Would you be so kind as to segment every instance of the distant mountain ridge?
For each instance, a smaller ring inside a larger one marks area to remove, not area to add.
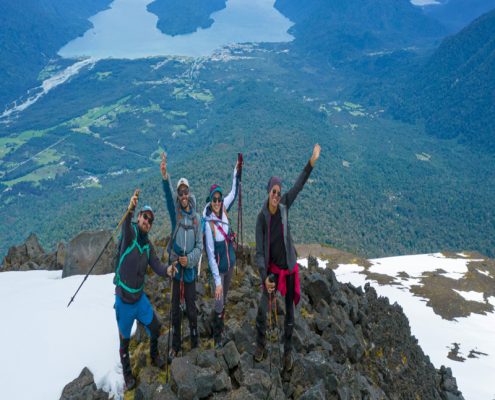
[[[459,31],[481,15],[494,9],[495,7],[495,0],[441,0],[439,4],[432,4],[424,7],[425,14],[437,20],[445,26],[450,32],[454,33]]]
[[[8,103],[13,101],[37,84],[38,75],[47,64],[50,59],[56,57],[58,51],[65,43],[82,34],[92,26],[88,18],[109,5],[112,0],[86,0],[82,1],[72,0],[59,1],[55,0],[26,0],[21,3],[9,0],[0,0],[0,14],[2,18],[0,29],[0,114]]]
[[[495,10],[482,16],[456,35],[445,39],[441,45],[414,79],[407,84],[399,104],[393,108],[393,113],[406,121],[423,120],[429,133],[435,136],[448,139],[457,138],[461,141],[491,152],[495,150]]]
[[[333,0],[328,1],[318,0],[305,1],[299,0],[276,0],[275,7],[294,22],[295,26],[291,29],[291,33],[296,37],[294,44],[312,54],[317,54],[330,59],[339,59],[344,58],[356,52],[369,51],[375,51],[386,48],[394,48],[411,45],[420,42],[431,41],[445,34],[444,28],[436,21],[424,15],[421,9],[412,5],[408,0],[385,0],[365,1],[351,0],[347,1]]]

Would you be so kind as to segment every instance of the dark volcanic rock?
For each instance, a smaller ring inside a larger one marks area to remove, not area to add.
[[[97,389],[94,379],[93,375],[86,366],[82,371],[78,378],[66,385],[63,390],[60,400],[86,400],[90,399],[97,400],[105,400],[109,399],[108,393],[105,392],[100,389]]]
[[[18,246],[14,246],[9,249],[7,254],[4,258],[3,263],[3,267],[0,271],[14,271],[45,270],[54,270],[61,269],[61,265],[57,263],[57,259],[59,251],[50,254],[46,254],[40,244],[36,235],[32,233],[27,239],[26,242]]]
[[[110,237],[112,231],[96,231],[94,232],[82,232],[70,241],[66,247],[62,278],[74,275],[80,275],[88,273]],[[99,275],[113,272],[114,266],[114,258],[116,250],[116,245],[113,239],[94,268],[91,274]]]
[[[204,296],[196,301],[198,312],[198,329],[202,337],[199,349],[189,350],[187,319],[184,324],[183,357],[175,358],[170,367],[170,384],[165,384],[164,372],[150,366],[148,339],[145,331],[141,326],[133,339],[131,358],[139,383],[134,394],[136,399],[162,400],[167,398],[190,399],[300,399],[313,400],[364,399],[371,400],[419,398],[431,400],[463,400],[451,371],[443,367],[437,372],[410,332],[409,323],[400,306],[390,304],[387,298],[378,297],[376,291],[367,284],[364,289],[338,283],[332,270],[301,270],[301,301],[295,309],[293,344],[294,365],[291,371],[283,370],[283,345],[285,308],[284,299],[278,294],[278,335],[267,336],[267,355],[260,363],[253,360],[256,343],[255,319],[260,295],[259,278],[249,265],[243,265],[234,276],[226,306],[225,337],[229,342],[221,349],[213,349],[210,320],[214,302],[209,290],[204,290]],[[162,354],[166,354],[169,323],[170,288],[165,280],[151,273],[145,288],[163,323],[159,349]],[[205,285],[207,277],[202,276],[197,285]],[[252,255],[247,251],[244,260],[252,260]]]

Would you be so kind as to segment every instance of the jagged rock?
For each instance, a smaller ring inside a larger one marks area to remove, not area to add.
[[[322,380],[321,379],[318,383],[305,392],[299,399],[300,400],[326,400],[327,398],[325,386]]]
[[[322,351],[312,351],[303,358],[300,359],[295,362],[294,369],[292,374],[291,383],[295,386],[299,385],[304,388],[310,386],[314,382],[323,381],[327,392],[330,393],[335,392],[339,383],[337,376],[339,369],[326,354]],[[311,376],[311,380],[307,378]]]
[[[192,360],[188,357],[180,357],[173,360],[171,366],[171,370],[172,388],[180,399],[192,399],[208,397],[212,392],[215,381],[216,371],[212,368],[201,368],[193,364]]]
[[[74,275],[79,275],[88,273],[110,237],[112,231],[100,231],[90,232],[86,231],[81,233],[71,240],[66,247],[64,264],[62,276],[63,278]],[[116,251],[116,245],[113,239],[107,248],[94,268],[91,274],[99,275],[113,272],[114,266],[114,258]]]
[[[18,271],[25,271],[36,270],[40,269],[40,266],[33,261],[30,260],[22,264],[18,269]]]
[[[41,246],[36,235],[32,232],[24,243],[18,246],[12,246],[9,250],[3,261],[3,271],[25,271],[43,269],[56,269],[55,254],[51,254],[47,255]]]
[[[213,390],[216,392],[224,391],[224,390],[228,391],[232,389],[232,386],[231,379],[223,369],[220,373],[215,376],[215,382],[214,380]]]
[[[57,246],[56,255],[56,268],[54,268],[58,270],[63,268],[65,260],[65,245],[63,242],[59,242]]]
[[[305,281],[305,288],[306,292],[309,297],[312,304],[317,305],[321,298],[328,302],[332,301],[331,300],[331,288],[327,280],[321,273],[315,272],[308,276]]]
[[[312,271],[316,271],[318,267],[318,261],[316,257],[310,255],[307,257],[308,265],[308,270]]]
[[[248,390],[252,394],[258,399],[263,398],[268,398],[272,385],[272,380],[267,372],[259,369],[250,369],[243,374],[243,384]]]
[[[32,259],[36,258],[37,257],[45,255],[45,252],[41,246],[36,235],[32,232],[25,243],[27,256]]]
[[[77,378],[65,386],[63,390],[61,395],[60,400],[85,400],[89,399],[100,400],[107,400],[109,397],[107,393],[100,389],[97,389],[94,379],[93,375],[86,366]]]
[[[223,355],[229,369],[233,369],[234,368],[239,364],[240,360],[240,355],[236,347],[235,342],[231,341],[224,346],[223,351]]]
[[[201,350],[187,351],[187,327],[185,334],[185,356],[175,358],[170,367],[172,385],[159,385],[159,369],[149,366],[148,338],[140,327],[133,341],[146,343],[137,346],[131,356],[133,366],[139,373],[136,399],[160,400],[166,398],[193,399],[207,398],[224,399],[330,399],[360,399],[375,400],[403,398],[404,393],[417,393],[422,398],[434,400],[463,400],[450,370],[445,368],[437,372],[411,333],[407,318],[399,305],[390,305],[388,300],[378,296],[373,288],[366,284],[365,290],[337,282],[335,275],[330,269],[312,271],[301,269],[301,301],[295,309],[295,322],[293,340],[294,369],[290,372],[281,370],[282,362],[278,349],[283,352],[283,345],[274,340],[267,343],[267,350],[272,349],[271,356],[260,362],[254,362],[253,357],[256,341],[255,319],[260,295],[259,278],[250,265],[244,265],[236,275],[228,298],[225,325],[225,337],[230,340],[221,350],[203,348],[212,344],[204,340],[211,335],[210,321],[213,304],[212,298],[197,298],[198,329],[202,338]],[[159,342],[159,351],[165,355],[167,347],[169,293],[166,281],[152,274],[144,289],[156,307],[162,321],[166,321]],[[285,310],[283,298],[277,295],[279,331],[279,339],[283,337]],[[204,285],[206,280],[203,276],[196,285]]]

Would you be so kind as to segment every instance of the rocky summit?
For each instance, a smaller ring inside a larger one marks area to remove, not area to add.
[[[151,366],[149,355],[149,339],[141,325],[131,341],[131,364],[138,383],[134,390],[125,392],[124,399],[312,399],[419,399],[458,400],[463,399],[450,369],[443,366],[437,371],[411,334],[408,320],[398,304],[390,304],[387,298],[377,296],[375,289],[367,285],[363,288],[338,282],[332,269],[318,269],[316,259],[309,257],[308,268],[301,268],[301,300],[295,310],[294,353],[294,364],[291,371],[283,371],[283,332],[285,305],[283,297],[277,294],[277,318],[273,318],[268,330],[267,355],[261,363],[253,359],[256,338],[255,321],[260,294],[260,279],[253,265],[254,249],[245,246],[241,251],[226,307],[225,345],[220,349],[215,349],[211,337],[213,303],[207,265],[203,263],[200,281],[197,286],[198,329],[201,337],[199,349],[190,350],[188,329],[184,329],[182,356],[174,358],[167,372]],[[161,354],[166,354],[169,328],[170,283],[150,272],[145,289],[163,324],[158,346]],[[108,394],[96,389],[91,373],[85,369],[77,379],[67,385],[60,399],[108,398]],[[166,242],[160,241],[156,246],[163,248]],[[183,327],[187,328],[187,318],[183,317]]]

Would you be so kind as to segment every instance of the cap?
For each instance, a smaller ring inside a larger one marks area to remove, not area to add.
[[[189,183],[187,179],[182,177],[183,178],[180,178],[177,184],[177,188],[178,190],[181,185],[184,185],[189,188]]]
[[[154,213],[152,209],[149,205],[146,205],[141,208],[140,213],[149,212],[153,217],[154,219]]]

